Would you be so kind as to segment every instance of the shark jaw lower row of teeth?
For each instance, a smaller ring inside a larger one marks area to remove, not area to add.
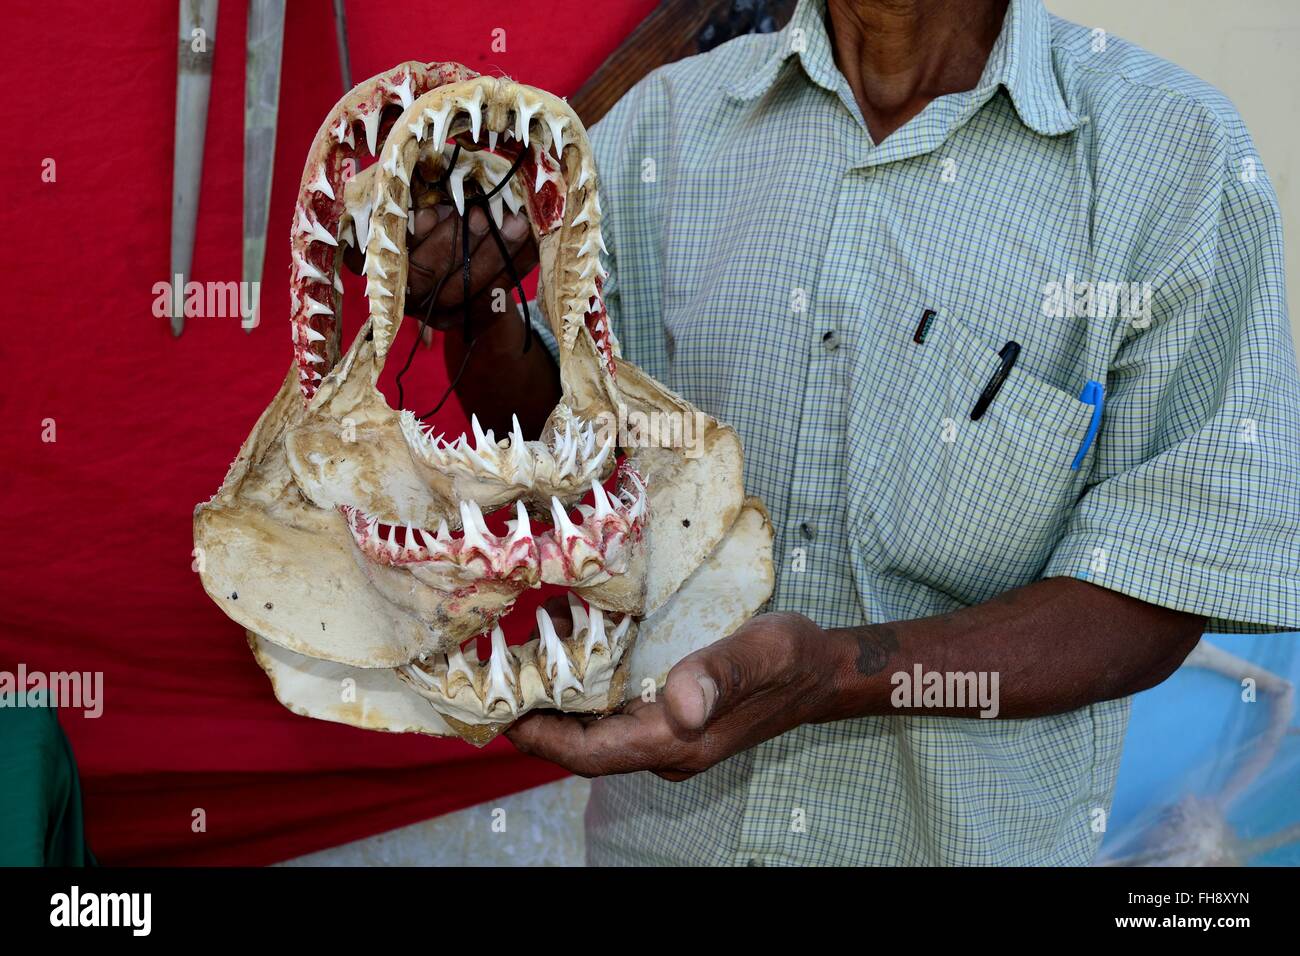
[[[492,430],[483,431],[475,415],[471,419],[473,443],[464,434],[449,442],[419,421],[410,410],[403,410],[400,419],[402,432],[412,453],[430,467],[441,471],[522,488],[544,487],[577,490],[600,478],[613,451],[615,437],[610,434],[598,448],[596,428],[592,424],[574,420],[566,421],[563,433],[555,433],[551,443],[525,440],[517,417],[512,416],[512,432],[509,438],[497,440]]]
[[[588,608],[571,593],[569,600],[572,628],[569,638],[560,638],[548,612],[543,607],[536,610],[538,637],[521,646],[509,647],[499,625],[492,628],[488,661],[470,660],[459,647],[448,653],[430,656],[399,668],[399,673],[440,711],[469,720],[512,719],[532,707],[564,707],[607,694],[609,682],[627,645],[633,618],[623,614],[617,621],[595,606]]]
[[[456,571],[456,580],[511,580],[530,587],[540,582],[574,586],[587,583],[607,572],[620,573],[626,563],[628,548],[639,539],[646,519],[646,488],[638,473],[624,465],[619,491],[611,497],[598,480],[592,482],[593,504],[578,504],[579,523],[575,523],[557,496],[550,501],[553,526],[535,535],[522,500],[515,503],[515,518],[507,523],[507,533],[498,537],[489,531],[477,502],[460,501],[461,531],[454,536],[444,520],[435,532],[406,525],[399,541],[397,525],[388,525],[385,532],[379,520],[349,506],[340,507],[355,542],[368,560],[391,567],[406,568],[416,573],[443,568]]]

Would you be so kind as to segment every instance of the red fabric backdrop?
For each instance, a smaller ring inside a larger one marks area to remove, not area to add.
[[[329,0],[292,0],[288,7],[262,326],[247,335],[234,319],[192,318],[178,341],[152,312],[154,283],[168,278],[170,194],[176,71],[177,2],[46,2],[10,7],[0,41],[11,132],[5,154],[6,330],[0,391],[0,669],[103,671],[105,713],[98,719],[62,714],[83,773],[91,844],[108,863],[266,863],[436,815],[561,776],[554,767],[519,756],[502,740],[479,752],[459,742],[372,733],[297,717],[280,707],[246,648],[242,632],[208,600],[191,568],[192,506],[213,494],[238,446],[279,385],[291,358],[287,326],[288,224],[304,157],[317,127],[341,92]],[[403,3],[355,0],[347,5],[354,81],[406,59],[454,60],[568,95],[654,6],[654,0]],[[237,281],[240,263],[245,2],[221,2],[193,279]],[[420,358],[421,396],[437,395],[445,378],[436,349]],[[206,810],[207,832],[191,832],[193,809]],[[506,52],[490,50],[496,28],[505,29]],[[55,182],[40,178],[47,158],[55,162]],[[54,421],[56,442],[42,441],[45,420]],[[361,287],[350,279],[348,297],[355,308]],[[449,408],[442,421],[455,424],[461,412]]]

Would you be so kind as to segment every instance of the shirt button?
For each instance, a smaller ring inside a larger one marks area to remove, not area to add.
[[[808,521],[803,521],[800,526],[800,530],[803,536],[809,541],[814,540],[817,534],[817,529],[816,525]]]
[[[832,352],[839,348],[840,344],[840,340],[835,330],[828,330],[823,334],[821,339],[823,348],[828,352]]]

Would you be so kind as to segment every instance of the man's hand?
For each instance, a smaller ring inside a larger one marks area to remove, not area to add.
[[[792,613],[772,613],[753,618],[732,635],[686,657],[673,668],[655,702],[633,701],[619,714],[599,719],[549,713],[529,714],[506,732],[518,750],[548,759],[581,776],[591,776],[649,770],[669,780],[683,780],[735,754],[802,724],[821,719],[834,690],[824,678],[837,670],[835,658],[844,648],[808,618]]]
[[[516,413],[526,436],[536,437],[560,395],[558,370],[545,347],[530,348],[525,354],[526,328],[514,303],[512,275],[491,232],[487,213],[476,205],[468,209],[470,264],[470,327],[472,342],[464,339],[463,220],[450,206],[441,205],[417,211],[412,232],[408,234],[409,273],[405,311],[433,328],[449,332],[441,338],[445,366],[465,413],[476,413],[483,428],[507,435]],[[538,252],[526,215],[506,212],[499,230],[517,278],[525,278],[538,264]],[[364,262],[361,251],[349,247],[344,259],[351,270],[360,273]]]
[[[409,269],[406,312],[441,330],[462,327],[464,307],[462,217],[449,205],[440,205],[420,210],[415,216],[413,233],[408,234]],[[477,330],[485,330],[503,314],[515,315],[515,308],[493,311],[493,294],[500,290],[512,295],[512,278],[496,241],[491,235],[487,212],[475,205],[468,212],[470,263],[470,300],[472,320]],[[500,228],[502,240],[512,260],[516,275],[523,278],[538,264],[538,252],[525,215],[506,212]],[[349,247],[344,254],[347,266],[359,274],[363,264],[362,251]]]
[[[952,613],[907,621],[823,630],[801,614],[775,613],[755,617],[731,636],[685,658],[673,668],[655,703],[631,702],[620,715],[598,719],[550,714],[528,715],[506,733],[519,749],[550,760],[584,777],[648,769],[667,779],[681,780],[801,724],[880,715],[946,716],[978,719],[982,707],[974,701],[913,702],[905,707],[894,702],[895,677],[911,675],[916,667],[943,674],[997,673],[999,719],[1050,716],[1145,690],[1167,678],[1197,643],[1206,622],[1199,616],[1158,606],[1069,577],[1044,579]]]

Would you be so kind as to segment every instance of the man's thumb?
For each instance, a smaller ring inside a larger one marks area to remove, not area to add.
[[[673,722],[687,730],[700,730],[705,727],[716,708],[719,696],[718,684],[701,661],[684,661],[671,672],[664,688],[665,702]]]

